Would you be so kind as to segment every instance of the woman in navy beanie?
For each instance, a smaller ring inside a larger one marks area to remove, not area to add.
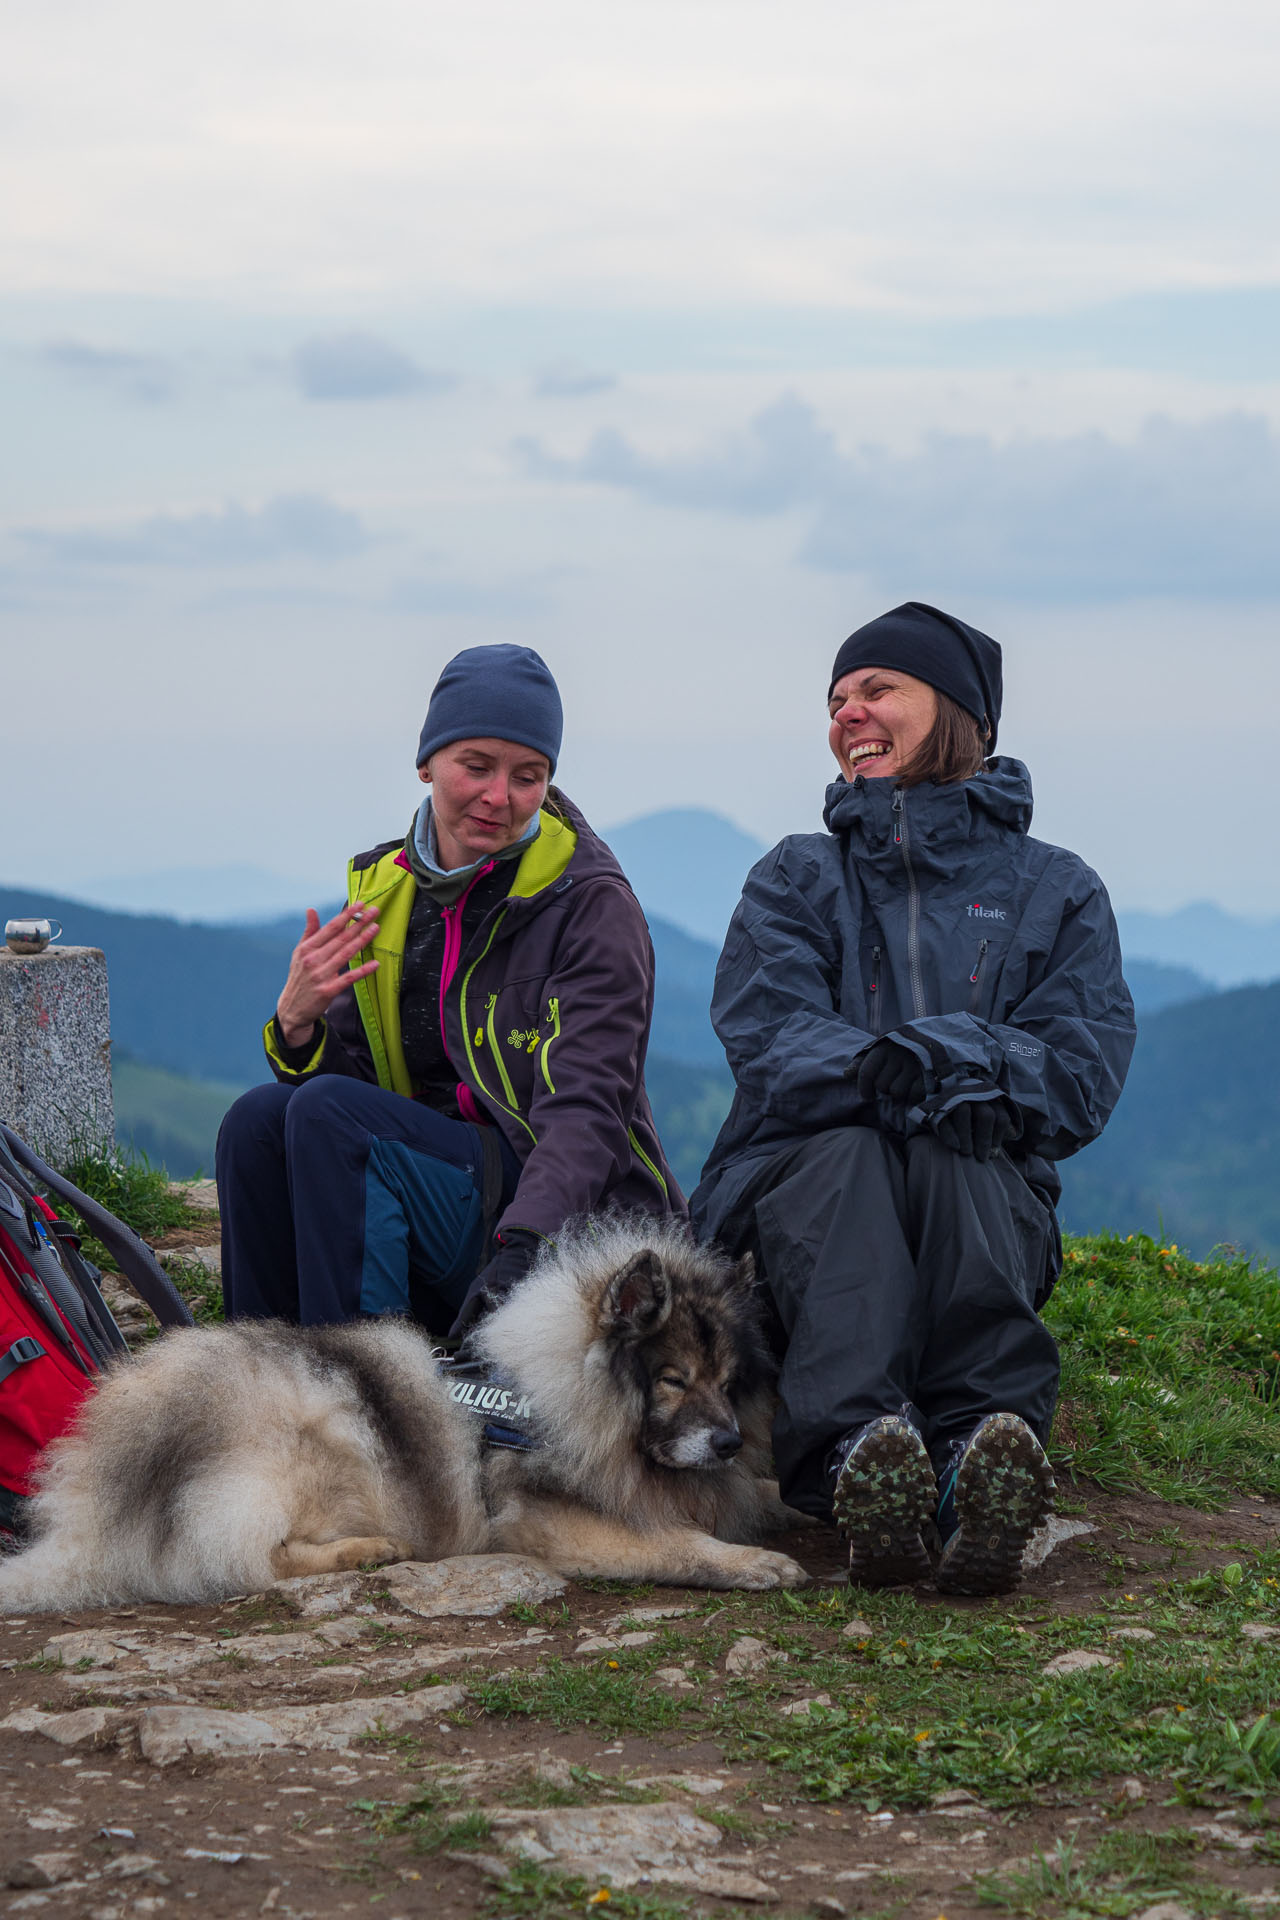
[[[438,1334],[460,1336],[519,1280],[569,1217],[609,1205],[667,1215],[687,1210],[658,1141],[642,1078],[655,983],[652,948],[642,911],[612,854],[565,795],[552,785],[564,724],[558,687],[538,653],[521,646],[468,648],[446,664],[432,694],[417,750],[418,777],[428,788],[407,831],[349,862],[347,906],[324,926],[312,910],[263,1041],[275,1083],[252,1089],[227,1112],[216,1149],[227,1317],[280,1317],[312,1325],[410,1311]]]
[[[834,1516],[849,1539],[851,1580],[873,1586],[930,1578],[944,1591],[990,1594],[1016,1584],[1027,1539],[1049,1510],[1054,1485],[1045,1454],[1059,1377],[1056,1345],[1038,1315],[1060,1269],[1056,1163],[1099,1135],[1120,1094],[1135,1037],[1110,905],[1099,878],[1073,854],[1030,838],[1031,780],[1020,761],[993,756],[1002,701],[1001,649],[988,635],[939,609],[912,601],[858,629],[837,651],[827,694],[828,740],[841,774],[826,790],[825,833],[786,838],[750,873],[718,966],[712,1013],[737,1083],[736,1099],[692,1201],[695,1227],[734,1250],[752,1249],[772,1295],[785,1347],[774,1448],[784,1500],[815,1515]]]

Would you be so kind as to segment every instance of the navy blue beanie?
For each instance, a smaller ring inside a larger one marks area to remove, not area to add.
[[[994,752],[1002,702],[1002,658],[1000,645],[979,630],[925,603],[908,602],[855,631],[841,646],[835,660],[827,699],[840,679],[857,668],[877,666],[907,673],[949,696],[988,730],[984,751]]]
[[[435,685],[420,736],[417,764],[420,769],[435,751],[460,739],[491,738],[515,742],[545,755],[554,774],[562,739],[563,713],[559,691],[548,667],[534,649],[502,643],[468,648],[448,662]]]

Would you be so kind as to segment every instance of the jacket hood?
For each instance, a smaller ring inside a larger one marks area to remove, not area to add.
[[[903,790],[889,778],[869,779],[859,773],[851,783],[841,776],[827,787],[823,818],[828,830],[861,843],[869,851],[890,843],[894,835],[896,795],[902,794],[910,813],[913,833],[933,844],[970,841],[984,837],[993,827],[1022,834],[1029,832],[1033,807],[1030,773],[1023,763],[1011,757],[998,757],[979,773],[966,780],[945,785],[924,782]]]

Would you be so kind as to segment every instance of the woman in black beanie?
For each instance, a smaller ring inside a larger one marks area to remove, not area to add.
[[[227,1318],[279,1317],[311,1325],[410,1311],[436,1334],[460,1336],[527,1273],[538,1251],[571,1217],[609,1206],[683,1217],[686,1205],[659,1145],[642,1079],[655,985],[652,947],[642,910],[612,854],[565,795],[552,785],[563,725],[560,695],[546,663],[530,648],[492,644],[464,650],[446,665],[433,692],[417,750],[418,775],[429,789],[404,833],[349,862],[347,906],[323,927],[312,911],[263,1042],[275,1083],[253,1088],[228,1110],[218,1139],[217,1176],[223,1223],[223,1291]]]
[[[1030,838],[1031,781],[1020,761],[993,757],[1002,696],[1000,647],[984,633],[939,610],[913,601],[857,630],[838,651],[828,693],[829,742],[841,775],[826,791],[826,833],[788,837],[751,871],[720,959],[711,1014],[735,1075],[736,1097],[693,1200],[695,1227],[734,1250],[752,1249],[769,1285],[785,1347],[774,1446],[784,1500],[815,1515],[834,1516],[850,1541],[850,1579],[871,1587],[931,1577],[943,1591],[996,1593],[1018,1582],[1025,1542],[1050,1509],[1054,1482],[1044,1453],[1056,1398],[1058,1351],[1038,1314],[1060,1270],[1056,1163],[1097,1137],[1120,1096],[1135,1033],[1113,916],[1101,881],[1074,855]]]

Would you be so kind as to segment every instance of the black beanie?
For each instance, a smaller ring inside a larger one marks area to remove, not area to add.
[[[436,750],[460,739],[491,738],[515,742],[545,755],[554,774],[562,739],[563,715],[560,695],[553,676],[541,657],[531,648],[501,643],[465,649],[448,662],[435,685],[420,736],[417,764],[421,768]]]
[[[909,674],[950,697],[988,729],[985,752],[994,752],[1002,702],[1001,647],[991,637],[938,609],[919,602],[908,602],[859,628],[841,645],[834,663],[828,700],[837,682],[853,670],[865,667],[891,668]]]

